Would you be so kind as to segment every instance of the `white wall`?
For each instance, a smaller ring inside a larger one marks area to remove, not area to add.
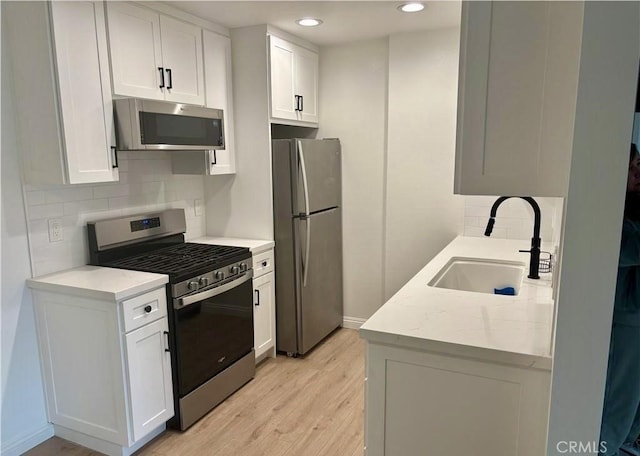
[[[384,194],[388,59],[388,39],[379,39],[320,49],[320,113],[318,137],[337,137],[341,139],[343,186],[342,202],[343,228],[344,312],[346,318],[365,319],[374,313],[383,302]]]
[[[30,294],[25,287],[25,280],[31,276],[26,226],[20,175],[19,161],[13,122],[13,112],[6,53],[3,47],[1,66],[2,73],[1,148],[1,194],[2,198],[1,231],[2,252],[1,279],[2,288],[0,313],[1,335],[1,384],[0,451],[2,455],[18,455],[52,435],[53,431],[47,422],[43,387],[36,338],[33,306]]]
[[[391,35],[389,47],[388,129],[388,146],[386,162],[385,229],[385,301],[396,292],[461,231],[463,198],[453,194],[459,43],[459,27],[432,31]]]
[[[570,178],[566,208],[554,358],[548,445],[548,455],[563,454],[557,446],[562,441],[595,442],[599,436],[619,249],[629,147],[631,137],[640,47],[640,4],[636,2],[584,2],[583,36]]]
[[[205,234],[205,215],[196,216],[194,206],[197,200],[204,207],[204,189],[202,176],[172,175],[170,152],[119,152],[120,182],[105,184],[62,186],[42,186],[26,185],[28,228],[32,252],[33,267],[35,276],[88,264],[88,252],[86,222],[101,219],[161,210],[168,208],[184,208],[187,222],[187,239],[196,238]],[[50,243],[48,236],[48,222],[49,218],[61,218],[63,226],[64,241]]]

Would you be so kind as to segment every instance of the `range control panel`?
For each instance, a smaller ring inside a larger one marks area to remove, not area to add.
[[[143,230],[160,227],[161,226],[160,221],[160,217],[154,217],[152,218],[148,218],[136,220],[130,222],[131,232],[141,231]]]

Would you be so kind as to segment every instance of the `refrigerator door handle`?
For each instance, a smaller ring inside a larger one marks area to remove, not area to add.
[[[311,219],[311,217],[304,218],[306,225],[306,233],[305,252],[302,263],[303,271],[302,270],[303,276],[303,287],[306,287],[309,266],[310,244]]]
[[[302,144],[300,140],[297,140],[297,150],[298,154],[299,164],[301,171],[302,176],[305,205],[304,215],[307,216],[309,215],[309,201],[308,184],[307,179],[306,168],[304,160],[304,156],[302,148]]]

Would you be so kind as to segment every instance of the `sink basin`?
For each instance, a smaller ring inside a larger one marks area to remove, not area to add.
[[[428,285],[433,287],[451,289],[462,291],[494,294],[494,289],[501,289],[507,287],[514,287],[516,296],[519,292],[525,272],[525,264],[520,262],[514,262],[486,259],[453,257],[435,276]]]

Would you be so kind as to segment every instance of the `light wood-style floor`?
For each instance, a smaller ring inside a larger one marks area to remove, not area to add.
[[[254,379],[184,433],[168,430],[135,454],[143,456],[181,456],[196,455],[219,456],[359,456],[363,455],[364,363],[364,343],[355,330],[339,329],[306,356],[294,359],[280,355],[275,359],[267,359],[259,365]],[[26,453],[27,456],[95,456],[100,454],[55,437]]]

